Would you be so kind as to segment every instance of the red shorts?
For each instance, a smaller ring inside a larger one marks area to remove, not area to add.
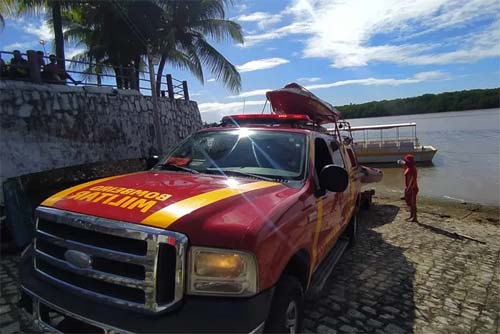
[[[405,189],[405,200],[408,206],[415,206],[416,204],[416,199],[419,189],[417,188],[408,188],[410,189]]]

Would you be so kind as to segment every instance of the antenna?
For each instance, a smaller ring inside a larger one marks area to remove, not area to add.
[[[243,112],[241,113],[245,114],[246,99],[244,97],[243,102]]]

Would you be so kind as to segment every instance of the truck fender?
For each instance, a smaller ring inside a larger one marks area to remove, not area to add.
[[[281,275],[287,275],[296,277],[300,282],[302,286],[304,291],[306,291],[308,286],[309,276],[310,262],[310,258],[309,254],[305,249],[301,249],[294,254],[290,259],[283,270]]]

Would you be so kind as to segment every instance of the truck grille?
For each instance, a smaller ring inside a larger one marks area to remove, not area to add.
[[[184,291],[184,272],[187,237],[175,232],[116,221],[49,208],[41,207],[36,210],[37,217],[34,247],[35,254],[34,261],[35,270],[42,276],[51,282],[70,290],[119,306],[154,312],[159,312],[167,309],[181,299]],[[89,263],[82,265],[71,263],[67,260],[69,250],[84,256]]]

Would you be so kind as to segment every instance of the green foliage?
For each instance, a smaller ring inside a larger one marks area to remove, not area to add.
[[[336,108],[341,111],[343,117],[347,119],[352,118],[360,118],[401,115],[414,114],[435,113],[451,111],[456,111],[495,108],[500,108],[500,88],[493,89],[480,89],[441,93],[442,94],[425,94],[421,96],[409,98],[368,102],[369,103],[345,105]]]
[[[224,41],[243,42],[242,30],[238,24],[225,18],[224,9],[228,2],[223,0],[204,0],[192,1],[170,0],[151,0],[111,1],[90,0],[82,2],[64,14],[67,29],[65,33],[66,39],[81,44],[87,48],[78,58],[112,66],[118,74],[119,69],[134,63],[137,69],[148,53],[160,58],[157,80],[160,82],[165,64],[175,67],[189,70],[199,81],[204,81],[203,68],[205,67],[217,78],[221,79],[231,91],[238,91],[241,86],[241,78],[234,65],[221,54],[208,42],[207,38],[220,42]]]

